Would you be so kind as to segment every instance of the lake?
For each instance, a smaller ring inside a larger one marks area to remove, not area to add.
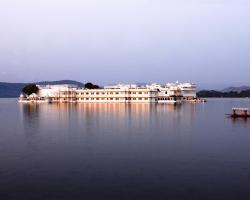
[[[59,199],[102,199],[165,199],[175,200],[234,199],[250,199],[250,120],[226,118],[225,114],[230,113],[232,107],[250,107],[250,99],[210,99],[204,104],[185,103],[179,106],[154,104],[97,104],[93,103],[71,104],[19,104],[16,99],[0,99],[0,199]]]

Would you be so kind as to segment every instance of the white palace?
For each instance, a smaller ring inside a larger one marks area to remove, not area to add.
[[[165,103],[178,104],[184,101],[191,101],[193,102],[200,101],[196,96],[196,88],[195,84],[189,83],[177,83],[169,83],[165,85],[156,84],[156,83],[149,85],[143,86],[133,85],[135,84],[127,85],[121,84],[109,86],[105,86],[104,88],[97,89],[93,89],[79,88],[74,85],[36,85],[39,89],[38,94],[32,94],[28,96],[23,94],[20,95],[19,102],[65,102],[88,103]]]

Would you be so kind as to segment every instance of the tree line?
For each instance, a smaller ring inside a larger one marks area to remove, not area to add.
[[[215,97],[236,98],[246,97],[250,97],[250,90],[246,90],[239,92],[232,92],[234,91],[228,92],[223,92],[212,90],[202,90],[197,93],[197,96],[201,98],[211,97]]]
[[[39,89],[36,84],[30,84],[26,85],[22,90],[22,93],[28,95],[30,95],[34,93],[37,94],[39,91]],[[84,88],[89,89],[98,89],[101,87],[98,85],[96,85],[90,82],[89,82],[85,84],[84,83]]]

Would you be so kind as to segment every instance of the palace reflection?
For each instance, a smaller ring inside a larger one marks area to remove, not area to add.
[[[39,128],[39,105],[37,104],[20,104],[21,112],[21,118],[23,122],[24,133],[25,132],[27,134],[34,134]]]
[[[157,127],[166,132],[181,123],[190,126],[195,118],[195,113],[196,105],[187,103],[182,105],[155,104],[139,103],[130,104],[118,103],[53,103],[51,104],[20,104],[22,115],[24,127],[27,131],[31,126],[33,131],[39,128],[51,131],[63,130],[61,134],[80,133],[84,132],[88,134],[109,133],[111,130],[117,134],[123,133],[124,129],[132,131],[136,129],[139,134],[141,130],[147,130],[150,132],[154,132]]]

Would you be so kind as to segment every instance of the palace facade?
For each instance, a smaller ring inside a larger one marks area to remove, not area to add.
[[[93,89],[79,88],[74,85],[37,85],[40,91],[36,94],[32,94],[28,96],[23,94],[20,95],[19,102],[66,102],[89,103],[169,103],[176,104],[180,103],[184,101],[196,101],[196,85],[189,83],[169,83],[165,85],[155,84],[143,86],[133,85],[135,84],[127,85],[121,84],[110,86],[106,86],[103,88],[97,89]]]

